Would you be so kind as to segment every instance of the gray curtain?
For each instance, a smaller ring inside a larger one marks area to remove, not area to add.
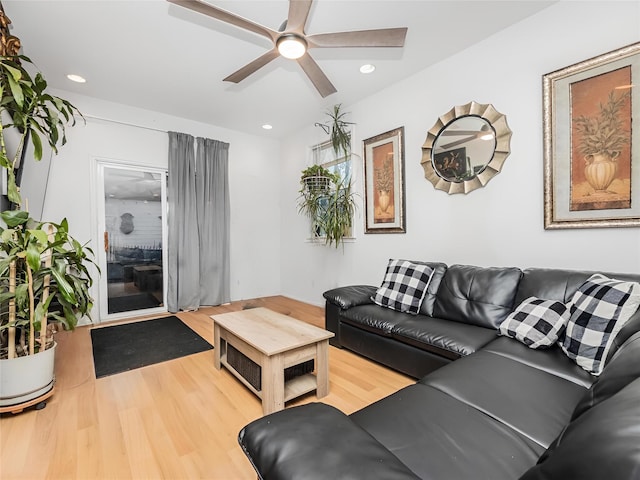
[[[181,310],[196,310],[202,305],[215,305],[230,301],[229,286],[229,212],[228,189],[228,144],[211,140],[198,138],[197,160],[194,153],[194,139],[191,135],[168,131],[169,139],[168,172],[168,200],[169,204],[168,223],[168,272],[167,307],[170,312],[177,312]]]
[[[200,301],[202,305],[219,305],[230,301],[229,272],[229,200],[228,177],[228,152],[229,144],[214,140],[198,137],[197,141],[196,168],[197,216],[199,233],[200,267]]]

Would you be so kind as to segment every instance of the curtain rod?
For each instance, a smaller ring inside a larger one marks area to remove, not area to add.
[[[134,127],[164,133],[169,133],[165,130],[152,127],[125,122],[92,115],[82,115],[86,118],[99,120],[117,124]]]

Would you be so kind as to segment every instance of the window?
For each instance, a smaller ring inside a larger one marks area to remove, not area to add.
[[[338,175],[339,179],[339,184],[344,185],[351,183],[352,171],[351,155],[337,157],[336,153],[333,148],[332,143],[328,141],[312,147],[313,164],[320,165],[332,173]],[[323,240],[326,236],[323,230],[313,232],[313,240]],[[345,238],[353,238],[353,225],[351,225],[345,234]]]

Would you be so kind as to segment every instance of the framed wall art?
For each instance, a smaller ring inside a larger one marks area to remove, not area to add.
[[[406,233],[405,220],[404,160],[404,126],[368,139],[364,140],[365,207],[365,233]]]
[[[544,147],[544,229],[607,227],[640,227],[640,42],[570,66],[543,76],[544,117],[543,121]]]

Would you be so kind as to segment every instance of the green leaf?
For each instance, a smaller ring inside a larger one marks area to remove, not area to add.
[[[41,268],[40,251],[34,244],[29,244],[26,251],[26,257],[27,263],[31,269],[36,272]]]
[[[34,148],[34,154],[33,152],[34,159],[39,162],[42,158],[42,143],[40,138],[37,132],[33,129],[31,129],[31,136],[30,134],[32,144]]]
[[[15,204],[19,205],[22,203],[21,198],[18,187],[16,183],[14,170],[10,167],[8,170],[8,180],[7,184],[8,188],[7,195],[10,201]]]
[[[8,210],[0,213],[0,216],[5,223],[6,223],[8,227],[13,228],[24,224],[28,221],[29,217],[28,212],[19,210]]]
[[[56,281],[59,291],[62,295],[64,299],[70,303],[75,305],[77,302],[75,294],[71,285],[67,281],[63,274],[59,272],[57,268],[52,268],[51,272]]]
[[[11,73],[11,75],[7,75],[6,78],[9,84],[10,89],[14,100],[20,109],[22,109],[24,105],[24,95],[21,84],[19,83],[20,77],[16,78],[15,74],[13,73],[17,70],[5,64],[5,68]],[[20,72],[17,73],[20,75]]]
[[[0,167],[10,169],[8,168],[12,168],[12,164],[11,160],[7,157],[6,151],[2,151],[1,153],[0,151]]]
[[[46,232],[42,230],[36,229],[29,229],[31,230],[27,230],[29,234],[36,238],[37,241],[40,245],[45,246],[48,244],[48,237]]]

